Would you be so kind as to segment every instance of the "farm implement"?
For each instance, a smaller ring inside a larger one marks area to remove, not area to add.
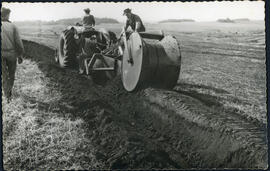
[[[170,35],[166,36],[161,32],[156,33],[144,32],[122,32],[118,39],[113,32],[104,29],[96,30],[92,28],[87,29],[79,26],[72,26],[62,32],[60,39],[58,53],[55,59],[58,64],[62,67],[73,68],[79,69],[80,73],[90,75],[95,82],[100,83],[113,78],[117,75],[121,74],[122,84],[127,91],[133,91],[146,86],[152,86],[171,89],[176,85],[180,73],[181,59],[180,48],[176,39]]]

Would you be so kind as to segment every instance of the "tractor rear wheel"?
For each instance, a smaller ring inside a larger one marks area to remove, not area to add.
[[[68,30],[63,31],[60,37],[59,47],[59,51],[58,59],[56,59],[56,63],[57,61],[61,67],[75,68],[77,66],[76,53],[78,49],[78,46],[75,41],[73,29],[70,29]]]

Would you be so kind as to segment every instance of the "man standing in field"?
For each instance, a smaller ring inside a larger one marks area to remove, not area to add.
[[[91,9],[88,8],[84,9],[85,13],[85,16],[83,18],[83,26],[86,28],[91,28],[95,27],[95,20],[93,15],[90,15],[90,10]]]
[[[124,14],[122,14],[127,16],[127,18],[126,25],[124,29],[125,29],[125,31],[127,30],[129,26],[130,26],[133,31],[138,32],[144,32],[145,30],[145,28],[140,17],[137,15],[132,13],[131,11],[132,10],[128,8],[124,10]]]
[[[8,104],[11,100],[12,96],[12,89],[14,84],[17,61],[20,65],[23,61],[22,56],[24,52],[24,47],[17,28],[14,24],[9,21],[10,11],[11,13],[10,9],[6,8],[2,7],[4,8],[1,8],[1,25],[2,23],[1,30],[1,40],[2,44],[1,49],[2,74],[2,82],[4,94],[6,96]]]

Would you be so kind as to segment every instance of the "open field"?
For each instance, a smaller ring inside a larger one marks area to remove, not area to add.
[[[15,99],[9,104],[3,103],[3,135],[4,163],[5,169],[79,169],[102,168],[168,168],[267,168],[266,115],[266,86],[265,41],[264,22],[255,21],[239,23],[210,23],[151,24],[145,25],[148,30],[163,30],[168,34],[174,35],[180,42],[182,57],[181,71],[177,86],[172,91],[148,88],[135,93],[128,93],[124,91],[118,78],[104,86],[95,85],[91,79],[80,75],[75,71],[61,69],[49,62],[53,57],[53,51],[48,50],[40,52],[38,45],[26,46],[28,58],[19,66],[15,83]],[[24,39],[31,40],[53,48],[57,48],[59,35],[66,26],[62,25],[48,26],[21,26],[20,30]],[[121,31],[122,24],[98,25],[98,29],[104,27],[117,33]]]

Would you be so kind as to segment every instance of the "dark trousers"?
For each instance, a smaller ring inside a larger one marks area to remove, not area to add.
[[[6,98],[10,98],[12,94],[12,89],[14,84],[16,68],[17,65],[17,61],[15,60],[8,60],[8,59],[1,57],[2,76],[2,89]]]

